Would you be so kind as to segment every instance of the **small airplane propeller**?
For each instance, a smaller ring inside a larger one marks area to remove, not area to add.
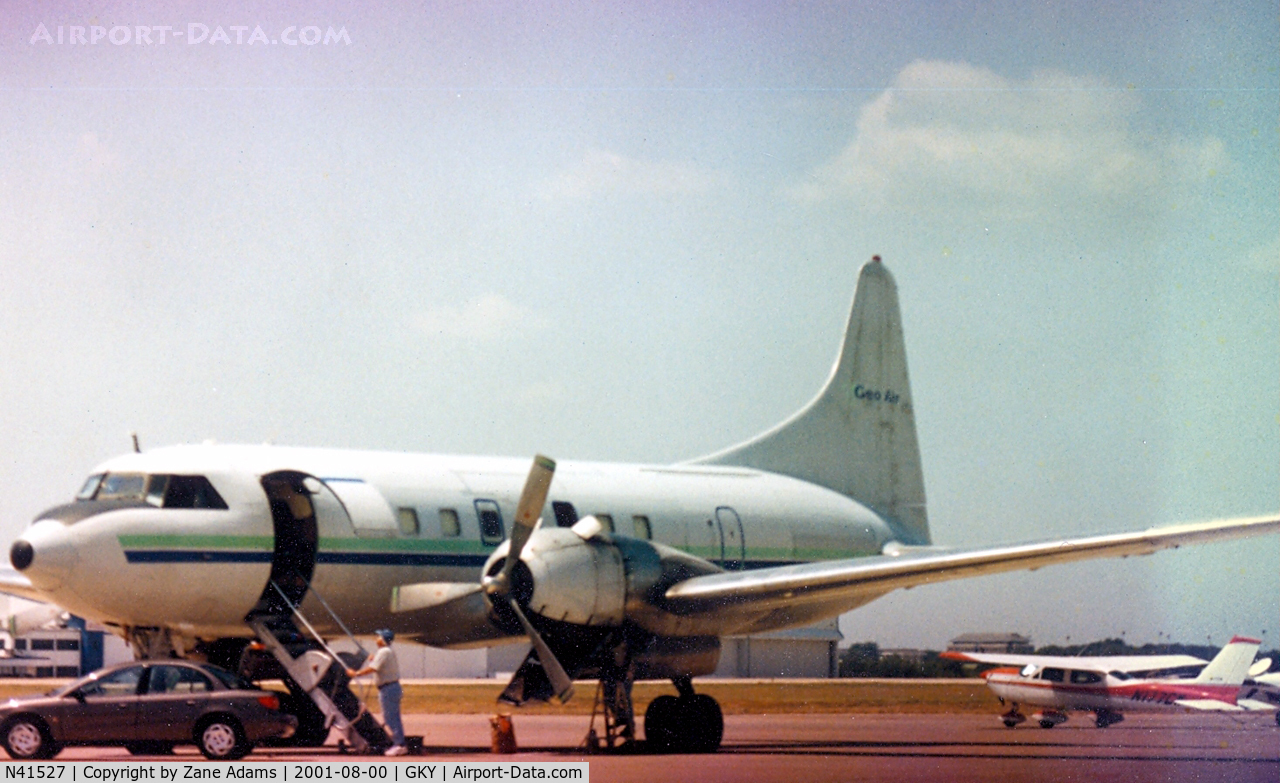
[[[520,497],[508,542],[508,551],[502,567],[496,574],[483,577],[480,583],[423,583],[403,585],[393,589],[391,607],[393,613],[441,607],[483,592],[493,604],[504,604],[510,609],[531,641],[541,664],[560,702],[567,702],[573,695],[572,680],[538,631],[534,628],[512,592],[512,575],[522,553],[538,524],[541,511],[545,505],[556,466],[554,460],[542,455],[536,455]]]

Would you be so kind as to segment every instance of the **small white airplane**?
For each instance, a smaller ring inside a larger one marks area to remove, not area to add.
[[[570,697],[573,677],[600,679],[606,745],[626,744],[636,737],[630,687],[634,679],[671,679],[679,695],[654,699],[644,717],[650,747],[706,751],[719,747],[723,726],[718,704],[692,687],[692,678],[715,671],[721,638],[804,626],[839,615],[900,588],[1087,559],[1147,554],[1171,547],[1280,532],[1277,514],[980,549],[932,547],[896,287],[878,256],[862,268],[842,348],[823,391],[799,413],[746,443],[676,466],[616,464],[514,459],[231,445],[180,446],[126,454],[97,466],[72,502],[41,513],[9,551],[18,576],[0,582],[1,591],[54,603],[115,630],[142,656],[195,655],[235,667],[252,636],[267,647],[320,713],[298,698],[301,741],[324,740],[324,720],[358,722],[350,704],[325,704],[318,683],[342,695],[315,645],[345,630],[364,635],[384,626],[423,643],[447,647],[486,646],[527,638],[533,648],[502,696],[512,703]],[[313,629],[319,642],[300,641],[298,623]]]
[[[1243,683],[1236,703],[1247,710],[1260,711],[1274,711],[1277,725],[1280,725],[1280,672],[1266,672],[1267,667],[1260,667],[1256,664],[1250,670],[1250,677]]]
[[[1010,709],[1000,717],[1010,729],[1026,720],[1019,707],[1024,704],[1044,707],[1036,717],[1041,727],[1050,728],[1067,720],[1067,710],[1094,711],[1096,725],[1101,729],[1122,721],[1124,711],[1212,711],[1233,712],[1276,708],[1255,703],[1240,703],[1243,683],[1250,674],[1265,672],[1271,662],[1266,658],[1252,666],[1260,641],[1236,636],[1209,662],[1188,655],[1136,656],[1050,656],[944,651],[942,658],[1003,666],[983,673],[987,685],[998,697],[1001,704],[1010,703]],[[1176,676],[1198,667],[1200,672],[1191,677]]]

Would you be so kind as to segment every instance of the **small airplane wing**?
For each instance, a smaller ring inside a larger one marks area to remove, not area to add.
[[[1100,558],[1150,554],[1167,548],[1280,532],[1280,514],[1174,525],[1127,533],[1099,535],[973,550],[948,550],[902,547],[886,555],[696,576],[672,585],[664,595],[668,609],[691,617],[714,613],[735,605],[752,612],[796,616],[806,608],[845,606],[850,609],[893,590],[975,576],[1021,570],[1034,570],[1046,565]]]
[[[939,654],[941,658],[969,662],[1021,667],[1031,664],[1041,667],[1054,667],[1070,669],[1086,668],[1104,672],[1126,672],[1158,670],[1206,665],[1208,661],[1194,656],[1178,654],[1173,655],[1081,656],[1066,656],[946,651]]]
[[[0,568],[0,593],[6,594],[33,601],[42,602],[48,602],[48,596],[35,589],[27,578],[11,568]]]

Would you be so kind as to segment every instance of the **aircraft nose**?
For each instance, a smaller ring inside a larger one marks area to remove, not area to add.
[[[34,549],[30,543],[20,539],[15,541],[11,548],[10,555],[11,564],[19,571],[23,571],[32,563],[34,556]]]
[[[43,520],[35,524],[11,546],[10,559],[14,567],[25,574],[36,588],[53,589],[59,586],[77,564],[78,556],[65,525],[57,520]]]

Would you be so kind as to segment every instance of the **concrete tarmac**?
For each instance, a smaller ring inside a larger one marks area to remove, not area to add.
[[[459,761],[589,761],[593,781],[803,781],[990,781],[994,780],[1075,781],[1110,780],[1165,782],[1200,781],[1280,781],[1280,730],[1271,714],[1242,716],[1129,714],[1122,724],[1098,730],[1088,714],[1076,713],[1069,722],[1046,731],[1031,723],[1007,730],[994,715],[885,714],[727,715],[723,748],[715,754],[675,756],[586,754],[582,748],[589,722],[583,716],[517,715],[514,719],[519,752],[510,756],[489,753],[490,727],[485,715],[405,715],[407,733],[424,736],[424,756],[389,758],[387,763],[433,763]],[[179,747],[175,756],[135,757],[114,748],[70,748],[59,755],[58,760],[201,760],[193,747]],[[304,752],[288,749],[259,748],[245,761],[374,760],[370,757],[341,756],[333,744]]]

